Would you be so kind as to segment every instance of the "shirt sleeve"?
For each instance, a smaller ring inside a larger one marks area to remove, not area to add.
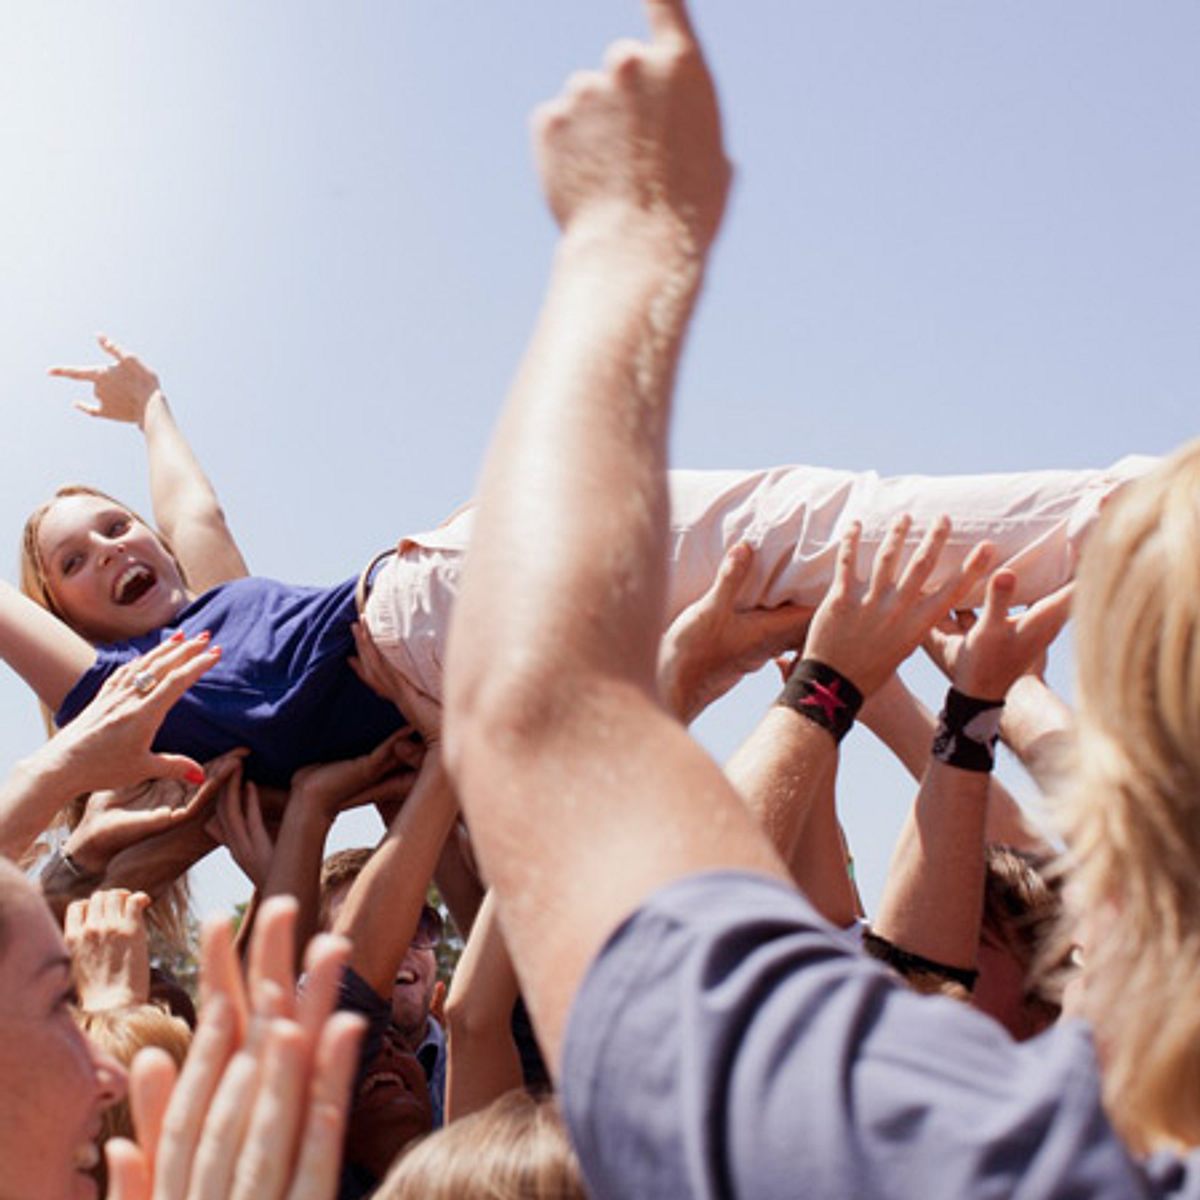
[[[1184,1159],[1148,1173],[1128,1155],[1101,1108],[1097,1067],[1087,1027],[1074,1021],[1025,1045],[1014,1044],[1000,1026],[957,1001],[919,996],[894,982],[882,968],[847,947],[798,892],[759,876],[716,872],[688,879],[660,891],[616,931],[589,970],[571,1011],[564,1054],[563,1107],[590,1186],[597,1195],[727,1197],[1024,1197],[1197,1195],[1197,1171]]]

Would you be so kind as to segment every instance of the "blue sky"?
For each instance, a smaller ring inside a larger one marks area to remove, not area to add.
[[[71,386],[43,375],[50,363],[93,360],[91,334],[104,329],[157,366],[180,421],[212,474],[253,571],[298,582],[339,581],[403,532],[432,525],[469,495],[488,434],[536,311],[554,239],[528,155],[527,114],[576,68],[596,66],[608,41],[643,30],[635,0],[343,3],[41,0],[0,15],[0,156],[8,175],[0,202],[0,366],[9,433],[0,525],[11,530],[6,575],[15,577],[15,539],[27,511],[62,481],[86,480],[146,507],[145,467],[137,434],[75,414]],[[1105,464],[1131,451],[1161,452],[1195,434],[1199,263],[1200,8],[1184,2],[883,3],[698,0],[693,9],[718,77],[738,183],[682,373],[673,454],[680,466],[748,466],[791,460],[905,473]],[[861,732],[847,743],[842,805],[868,897],[874,897],[909,790]],[[701,734],[719,755],[733,748],[773,690],[764,679],[704,721]],[[9,763],[40,740],[36,707],[12,674],[0,676],[6,718],[0,748]],[[242,887],[220,863],[202,874],[201,907],[224,906]],[[364,823],[338,839],[374,836]],[[931,702],[937,684],[917,673]]]

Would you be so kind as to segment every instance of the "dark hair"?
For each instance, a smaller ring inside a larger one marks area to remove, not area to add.
[[[370,847],[357,847],[338,851],[325,858],[321,867],[319,886],[319,925],[322,930],[328,930],[330,926],[330,902],[333,893],[354,881],[364,868],[374,852]]]

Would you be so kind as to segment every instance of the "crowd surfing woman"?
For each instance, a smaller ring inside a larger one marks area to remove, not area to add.
[[[307,763],[356,757],[374,747],[403,723],[393,704],[374,694],[352,668],[360,609],[372,637],[411,685],[440,701],[445,635],[474,515],[468,507],[435,531],[403,539],[391,557],[332,587],[301,587],[250,576],[210,484],[177,427],[154,372],[105,336],[99,344],[113,361],[105,366],[53,369],[52,374],[93,384],[95,403],[79,407],[95,416],[136,424],[145,435],[156,530],[125,505],[92,487],[65,487],[29,517],[22,541],[22,591],[0,586],[0,654],[28,682],[60,726],[74,718],[114,669],[155,645],[169,631],[209,637],[223,650],[220,662],[168,714],[158,744],[203,761],[239,746],[248,747],[247,776],[280,787]],[[938,514],[949,512],[966,532],[946,556],[951,563],[985,535],[997,544],[999,558],[1018,568],[1029,599],[1048,592],[1070,575],[1081,538],[1107,495],[1144,464],[1128,459],[1107,471],[1068,471],[970,477],[888,479],[806,467],[753,472],[674,472],[672,479],[672,581],[668,618],[706,591],[728,547],[743,539],[758,548],[742,602],[746,607],[817,603],[830,581],[839,533],[850,520],[860,520],[868,548],[882,537],[891,515],[901,510],[915,515],[911,549]],[[764,662],[776,646],[751,647]]]

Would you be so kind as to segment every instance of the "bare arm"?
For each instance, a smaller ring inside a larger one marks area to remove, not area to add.
[[[576,75],[563,98],[542,108],[535,119],[536,150],[548,202],[563,231],[542,313],[492,443],[483,479],[478,519],[450,640],[446,744],[484,874],[495,889],[504,931],[543,1047],[557,1072],[566,1012],[586,966],[611,929],[657,886],[706,867],[743,867],[786,879],[786,872],[714,763],[658,705],[655,666],[664,606],[666,493],[663,468],[669,404],[681,345],[724,204],[728,179],[712,85],[681,3],[648,2],[653,41],[614,47],[606,72]]]
[[[0,853],[19,859],[65,804],[78,795],[104,787],[116,787],[150,778],[169,777],[203,783],[204,771],[186,756],[151,753],[150,745],[165,714],[178,697],[217,660],[206,639],[167,641],[136,661],[119,668],[78,718],[17,766],[0,787]],[[133,682],[140,671],[157,675],[158,683],[148,692],[139,691]]]
[[[914,780],[921,783],[929,760],[929,752],[936,726],[935,716],[905,685],[898,675],[894,675],[865,702],[859,718],[895,755]],[[1052,848],[1038,829],[1029,819],[1004,784],[993,776],[989,781],[985,833],[986,843],[1012,846],[1045,856],[1052,853]]]
[[[58,618],[5,582],[0,580],[0,655],[36,694],[41,702],[52,712],[58,709],[74,685],[96,660],[96,649]]]
[[[968,768],[932,759],[927,768],[915,802],[898,841],[874,926],[879,934],[904,949],[949,966],[974,968],[977,954],[985,872],[984,853],[990,769],[979,766]],[[1001,703],[1011,684],[1056,635],[1069,613],[1070,589],[1061,589],[1014,618],[1006,613],[1016,580],[1011,571],[998,571],[990,579],[981,620],[958,638],[954,651],[948,658],[954,686],[960,694]]]
[[[136,424],[144,435],[148,459],[150,490],[155,522],[172,547],[194,592],[203,592],[223,582],[248,575],[248,569],[228,527],[213,486],[176,423],[157,376],[146,365],[102,334],[99,345],[115,361],[100,367],[55,367],[51,375],[93,383],[95,403],[76,405],[89,415]]]
[[[457,810],[454,793],[441,762],[441,749],[435,746],[428,749],[417,783],[381,844],[355,880],[338,915],[334,931],[351,942],[350,966],[381,996],[390,996],[394,979],[415,932],[429,883]]]
[[[455,1120],[487,1106],[500,1095],[524,1084],[520,1056],[511,1031],[512,1012],[518,996],[518,984],[499,923],[493,893],[487,893],[465,949],[455,969],[446,1009],[449,1039],[447,1074],[447,1121]]]

